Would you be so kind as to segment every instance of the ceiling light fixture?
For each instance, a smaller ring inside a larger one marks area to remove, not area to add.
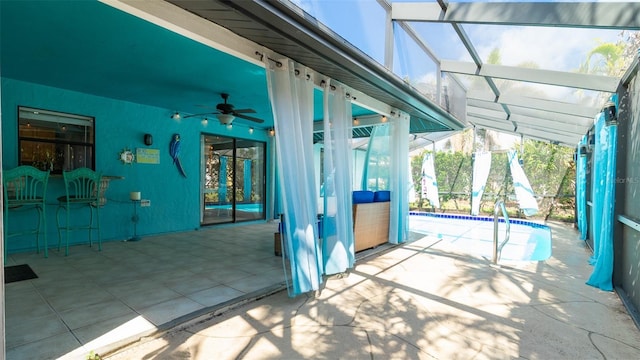
[[[179,113],[177,112],[176,112],[170,117],[175,120],[179,120],[181,117]]]
[[[386,116],[382,116],[381,121],[382,123],[386,123],[387,122],[387,118]]]
[[[207,119],[206,117],[202,119],[201,123],[206,126],[208,123],[208,117]]]
[[[248,134],[253,134],[254,130],[253,126],[252,128],[251,126],[248,131],[250,133]]]
[[[270,128],[268,131],[268,135],[271,137],[275,136],[275,132],[274,128]]]
[[[235,116],[231,114],[226,114],[220,113],[222,114],[216,114],[216,116],[221,124],[224,125],[230,125],[235,118]]]
[[[359,125],[359,120],[356,118],[354,118],[353,121],[353,125],[355,125],[355,126]]]

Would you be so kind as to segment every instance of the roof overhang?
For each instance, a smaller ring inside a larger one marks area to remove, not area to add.
[[[233,1],[211,0],[202,1],[176,0],[168,0],[173,4],[228,29],[232,32],[263,46],[265,52],[273,51],[268,56],[284,56],[388,105],[391,111],[398,110],[406,113],[411,117],[411,132],[459,130],[465,125],[423,95],[400,78],[291,3],[282,1]]]

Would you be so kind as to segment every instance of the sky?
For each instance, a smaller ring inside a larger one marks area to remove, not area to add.
[[[618,30],[579,29],[569,28],[500,26],[494,25],[465,25],[463,27],[481,58],[485,61],[492,50],[496,48],[500,50],[502,65],[518,66],[526,62],[535,63],[542,69],[565,71],[575,71],[586,58],[589,51],[603,42],[615,42],[622,39]],[[377,0],[294,0],[295,3],[344,38],[379,62],[383,64],[385,20],[385,12]],[[403,78],[407,78],[417,82],[433,81],[436,76],[436,66],[403,32],[395,30],[394,72]],[[451,25],[413,22],[410,24],[440,59],[472,61]],[[573,90],[551,86],[534,86],[541,92],[546,93],[550,97],[571,101]],[[398,53],[408,54],[399,58]]]

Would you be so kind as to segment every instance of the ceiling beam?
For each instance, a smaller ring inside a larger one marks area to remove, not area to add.
[[[515,134],[512,124],[505,121],[497,121],[489,120],[482,118],[474,116],[470,116],[469,119],[470,122],[477,126],[488,126],[492,128],[512,134]]]
[[[535,69],[501,65],[485,64],[479,67],[473,62],[468,62],[449,60],[441,60],[441,71],[462,74],[497,78],[558,86],[568,87],[607,92],[613,93],[617,90],[619,79],[614,77],[596,75],[572,73],[560,71],[550,70]]]
[[[528,135],[533,136],[544,139],[549,139],[550,141],[554,141],[566,144],[575,147],[580,141],[583,135],[572,135],[554,134],[550,134],[546,131],[528,128],[523,128],[518,130],[518,134]]]
[[[583,136],[591,126],[592,122],[582,123],[571,123],[560,121],[556,119],[542,118],[533,117],[517,114],[512,114],[509,118],[509,122],[514,122],[517,126],[516,130],[523,126],[534,127],[542,130],[546,130],[564,132]],[[471,107],[469,107],[467,115],[494,121],[501,121],[506,123],[507,120],[505,114],[493,110]]]
[[[528,128],[570,135],[583,136],[587,132],[589,128],[575,125],[560,123],[548,120],[533,119],[515,115],[516,119],[512,120],[518,124],[518,126],[516,130],[519,131],[524,128]]]
[[[538,140],[562,143],[568,146],[575,146],[581,138],[581,136],[566,135],[532,129],[524,127],[516,131],[504,125],[510,125],[505,121],[498,122],[474,117],[472,116],[468,118],[470,122],[481,128],[485,128],[510,134],[515,135],[523,135],[526,137],[531,137]]]
[[[513,134],[528,133],[535,133],[541,138],[556,140],[560,138],[564,138],[573,144],[573,139],[578,139],[582,137],[584,133],[579,134],[566,132],[555,129],[543,128],[543,129],[530,126],[525,124],[521,125],[516,129],[510,126],[512,124],[500,119],[492,119],[489,117],[478,115],[472,115],[470,118],[472,123],[479,125],[493,126],[493,127]]]
[[[467,92],[467,98],[480,101],[490,102],[540,110],[588,118],[591,119],[601,110],[595,107],[551,100],[518,95],[511,92],[502,92],[500,96],[496,98],[494,95],[487,91],[471,90]]]
[[[398,25],[406,32],[409,37],[413,39],[416,43],[431,59],[438,67],[440,63],[440,59],[436,56],[434,52],[420,36],[410,25],[405,22],[398,22]]]
[[[540,110],[516,107],[513,108],[511,120],[515,121],[513,116],[520,117],[524,116],[525,117],[540,120],[551,120],[555,122],[589,128],[593,123],[593,117],[588,118],[584,117],[579,117],[572,115],[550,112]],[[484,102],[477,100],[469,100],[468,105],[468,110],[476,108],[486,109],[496,111],[501,111],[497,106],[497,104],[489,102]],[[503,113],[499,118],[506,118]]]
[[[640,30],[640,3],[634,2],[577,2],[573,3],[563,2],[556,3],[546,2],[504,2],[494,3],[462,2],[448,3],[445,8],[436,3],[403,3],[393,2],[392,7],[392,19],[400,21],[410,21],[504,25],[562,27]]]

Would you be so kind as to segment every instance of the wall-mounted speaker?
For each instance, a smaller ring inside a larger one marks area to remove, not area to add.
[[[153,143],[153,138],[151,134],[145,134],[144,137],[144,144],[148,146],[152,145]]]

